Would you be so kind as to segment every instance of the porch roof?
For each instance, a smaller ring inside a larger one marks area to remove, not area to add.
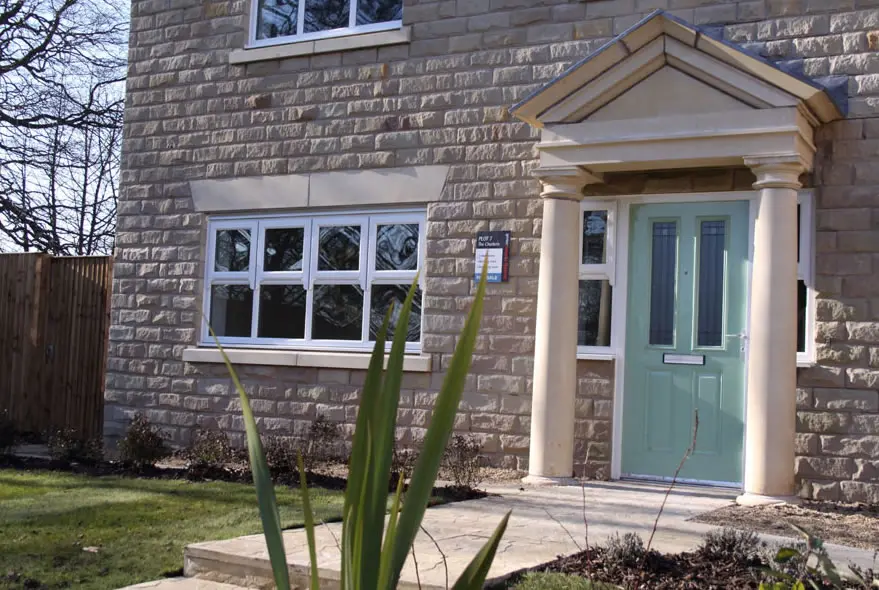
[[[694,26],[661,10],[657,10],[577,63],[511,108],[512,115],[537,127],[550,123],[575,123],[581,121],[660,69],[669,66],[684,72],[755,108],[764,108],[800,105],[818,122],[826,123],[843,117],[846,109],[845,100],[836,101],[828,90],[840,82],[835,78],[823,79],[824,85],[772,63],[738,45],[714,37],[715,31]],[[715,74],[730,69],[753,80],[755,87],[764,88],[763,92],[751,93]],[[614,75],[614,70],[625,70],[624,62],[629,64],[629,71]],[[637,67],[630,62],[641,60]]]

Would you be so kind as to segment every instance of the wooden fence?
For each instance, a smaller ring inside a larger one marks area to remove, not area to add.
[[[0,411],[6,409],[18,428],[38,434],[52,428],[70,427],[89,437],[100,437],[102,432],[104,379],[108,345],[109,309],[112,257],[53,257],[43,254],[1,254],[0,259]]]

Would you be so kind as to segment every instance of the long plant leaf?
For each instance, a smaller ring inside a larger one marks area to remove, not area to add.
[[[486,283],[487,266],[484,264],[474,303],[461,334],[435,405],[430,425],[425,436],[423,447],[415,466],[398,526],[394,546],[390,580],[386,590],[394,590],[398,584],[401,571],[422,521],[437,475],[442,457],[450,436],[469,370],[482,315]]]
[[[488,541],[485,544],[464,570],[454,585],[452,590],[479,590],[482,588],[495,556],[498,546],[507,526],[511,512],[508,511],[503,518]]]
[[[372,414],[374,427],[372,441],[373,466],[368,473],[369,485],[367,505],[364,517],[365,530],[369,536],[364,539],[363,556],[363,588],[377,588],[379,580],[383,531],[387,512],[387,495],[394,445],[395,431],[403,369],[407,331],[412,304],[418,283],[417,275],[411,285],[406,298],[397,316],[392,345],[378,399]],[[386,321],[389,322],[393,307],[387,312]]]
[[[391,560],[393,543],[396,536],[396,528],[399,516],[400,503],[404,482],[404,480],[401,473],[398,481],[390,514],[388,520],[388,524],[383,545],[380,559],[379,580],[377,588],[386,588],[390,575]]]
[[[320,584],[317,561],[313,511],[311,505],[304,463],[301,453],[297,453],[297,463],[299,475],[304,517],[304,522],[309,553],[310,565],[310,586],[311,590],[320,590]]]
[[[342,548],[342,580],[346,581],[346,590],[356,590],[363,583],[361,563],[363,541],[364,511],[366,507],[365,497],[368,492],[369,476],[372,459],[372,431],[377,401],[380,393],[386,335],[390,317],[388,314],[378,332],[362,390],[349,464],[349,473],[343,512],[345,519],[343,523]]]
[[[212,328],[209,324],[210,332],[215,341],[239,395],[246,432],[247,444],[251,468],[256,489],[260,516],[276,586],[278,590],[289,590],[290,584],[280,519],[274,487],[263,449],[258,430],[246,392],[242,386],[238,376]]]

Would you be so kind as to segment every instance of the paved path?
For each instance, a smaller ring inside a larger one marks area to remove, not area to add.
[[[558,556],[575,552],[584,545],[588,529],[589,543],[600,543],[613,533],[638,532],[646,542],[666,491],[664,486],[618,482],[587,483],[584,487],[521,488],[517,485],[490,487],[489,492],[497,494],[480,500],[444,505],[427,510],[424,524],[446,556],[451,584],[491,534],[505,512],[512,509],[512,515],[489,577],[496,577],[552,560]],[[222,582],[246,583],[256,588],[263,585],[259,578],[268,571],[268,559],[262,535],[254,535],[235,539],[191,545],[186,550],[186,575],[205,575]],[[669,497],[652,546],[662,552],[679,552],[696,548],[705,533],[717,527],[686,520],[696,515],[728,505],[734,498],[735,492],[708,488],[677,487]],[[415,541],[418,575],[411,557],[403,570],[402,587],[413,587],[420,580],[423,588],[446,589],[444,559],[431,539],[421,532]],[[317,528],[318,564],[327,580],[336,578],[339,567],[339,552],[335,539],[339,537],[341,524],[335,523]],[[305,572],[308,556],[304,530],[285,532],[288,561],[295,571]],[[873,558],[870,552],[830,545],[831,554],[842,563],[853,562],[870,567]],[[773,542],[780,541],[778,537],[764,537]]]

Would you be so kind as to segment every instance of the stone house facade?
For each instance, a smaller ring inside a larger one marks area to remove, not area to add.
[[[683,479],[740,487],[747,503],[799,495],[821,499],[879,502],[879,120],[879,4],[873,0],[424,0],[329,2],[275,0],[133,0],[122,173],[106,395],[105,437],[116,441],[137,411],[165,429],[175,445],[186,445],[195,427],[222,428],[240,445],[244,432],[233,387],[205,331],[203,312],[227,344],[265,433],[303,435],[318,414],[353,427],[374,320],[420,272],[420,312],[412,324],[398,421],[401,444],[412,443],[423,431],[475,290],[476,246],[478,232],[509,232],[508,277],[489,285],[481,333],[456,428],[482,438],[485,453],[495,464],[529,471],[531,482],[562,482],[569,476],[666,478],[687,447],[698,415],[697,449]]]

